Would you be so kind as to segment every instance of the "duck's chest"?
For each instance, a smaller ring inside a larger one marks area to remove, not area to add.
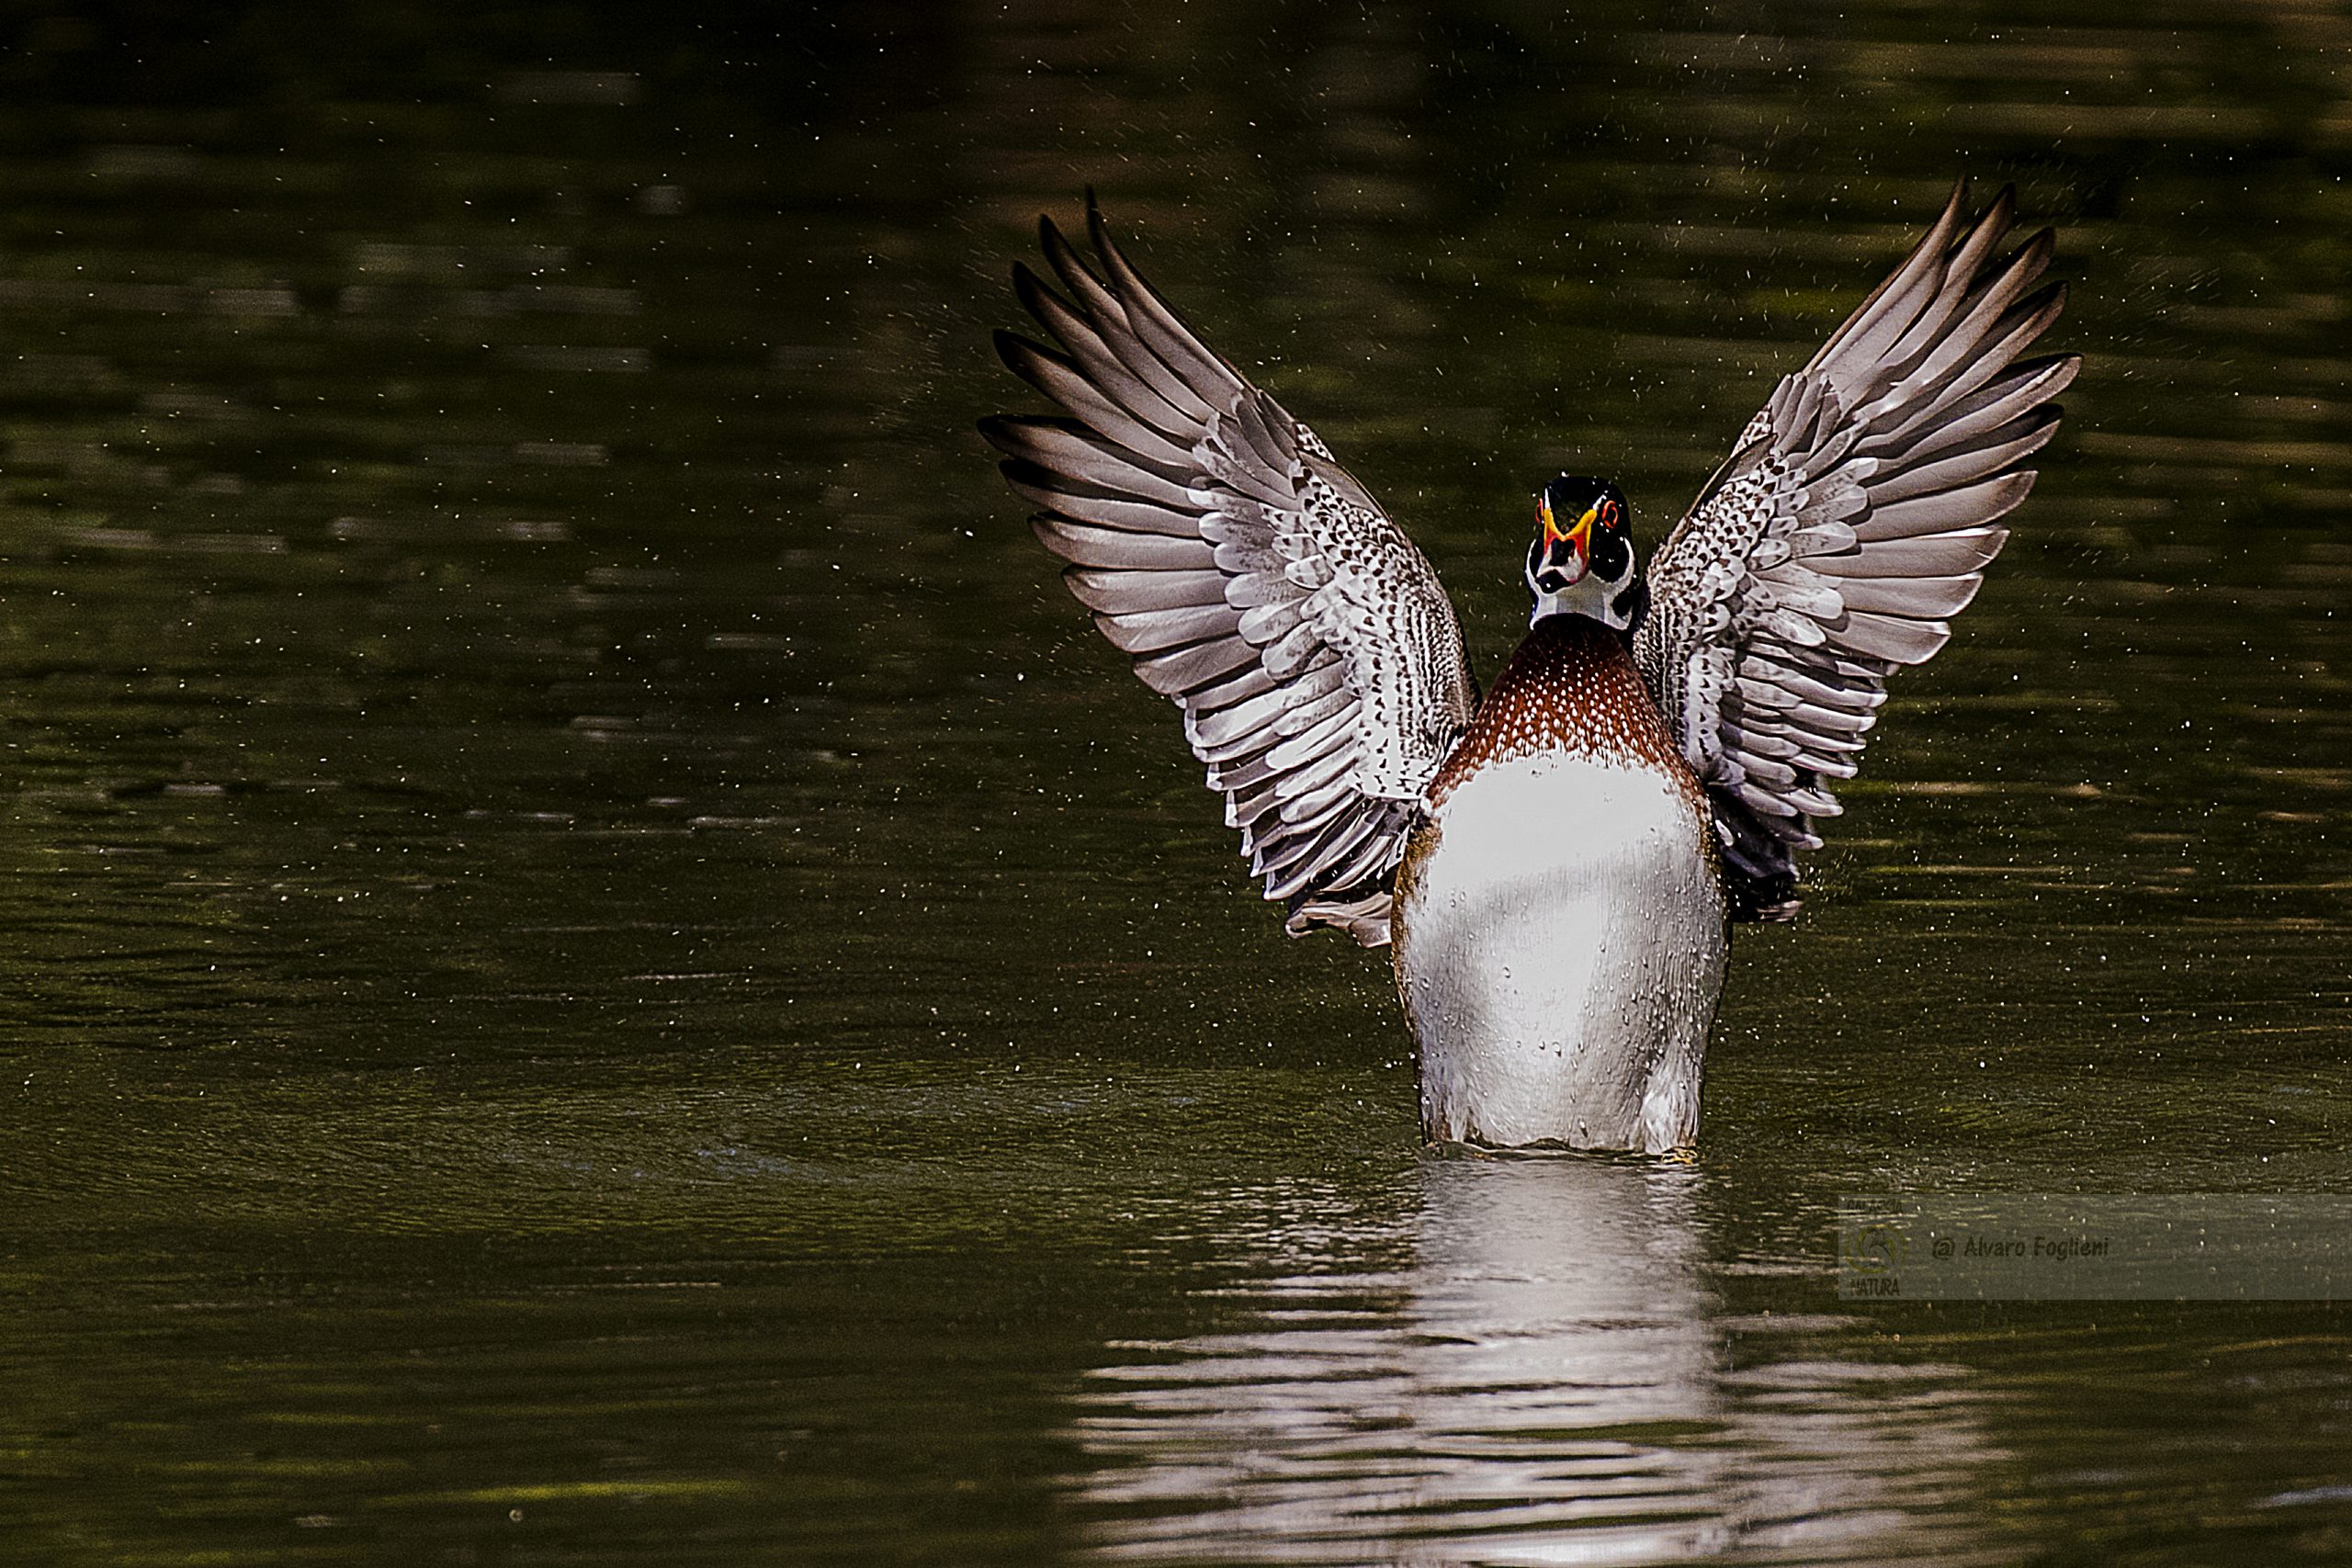
[[[1718,874],[1709,847],[1706,812],[1679,779],[1666,771],[1615,758],[1539,753],[1492,763],[1460,783],[1437,806],[1408,848],[1397,891],[1418,926],[1458,917],[1510,924],[1543,953],[1555,957],[1568,948],[1615,948],[1624,924],[1664,915],[1693,887],[1711,887]]]
[[[1510,1145],[1553,1140],[1579,1146],[1662,1148],[1687,1142],[1695,1130],[1700,1060],[1724,971],[1724,912],[1704,794],[1665,746],[1662,726],[1647,709],[1626,710],[1626,699],[1648,700],[1626,665],[1626,693],[1607,653],[1569,648],[1516,658],[1431,797],[1431,815],[1410,844],[1397,880],[1395,953],[1400,993],[1421,1050],[1425,1127],[1431,1137]]]

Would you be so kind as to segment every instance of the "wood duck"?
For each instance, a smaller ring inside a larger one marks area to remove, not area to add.
[[[2052,437],[2076,357],[2018,358],[2064,308],[2063,284],[2036,288],[2054,248],[2049,230],[1996,258],[2014,217],[2011,189],[1966,223],[1964,184],[1917,246],[1802,369],[1784,378],[1642,571],[1625,496],[1605,479],[1564,475],[1543,486],[1525,565],[1531,629],[1481,703],[1453,607],[1428,560],[1312,432],[1204,343],[1121,254],[1090,196],[1087,220],[1099,274],[1044,220],[1043,250],[1067,297],[1016,265],[1015,291],[1061,348],[999,332],[1002,358],[1066,413],[983,421],[1012,488],[1042,509],[1033,525],[1103,634],[1182,711],[1184,733],[1291,935],[1329,927],[1392,950],[1398,991],[1419,1047],[1423,1131],[1434,1142],[1671,1152],[1694,1142],[1704,1046],[1722,987],[1729,921],[1791,919],[1798,909],[1796,852],[1819,847],[1816,823],[1840,811],[1829,784],[1853,775],[1892,671],[1931,658],[1979,587],[2036,475],[2019,465]]]

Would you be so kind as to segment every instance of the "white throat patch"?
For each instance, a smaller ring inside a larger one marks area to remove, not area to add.
[[[1589,573],[1566,589],[1556,593],[1541,591],[1530,576],[1529,586],[1534,600],[1529,621],[1530,626],[1552,615],[1578,614],[1618,630],[1627,629],[1631,624],[1630,605],[1622,613],[1617,604],[1631,586],[1632,575],[1630,570],[1625,577],[1612,581]]]

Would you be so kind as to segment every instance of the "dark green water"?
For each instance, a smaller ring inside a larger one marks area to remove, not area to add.
[[[1835,1295],[1836,1201],[1876,1191],[2351,1192],[2352,22],[2335,8],[2141,6],[1809,8],[1256,7],[1214,3],[1169,18],[1054,6],[790,14],[734,32],[654,12],[12,12],[0,82],[0,1561],[32,1564],[981,1562],[2335,1562],[2352,1554],[2352,1313],[2328,1303],[1852,1305]],[[1278,936],[1173,729],[1055,582],[970,425],[1023,397],[986,349],[1035,216],[1096,185],[1162,287],[1335,446],[1429,547],[1490,672],[1516,636],[1527,491],[1563,465],[1614,474],[1653,531],[1688,498],[1750,411],[1908,244],[1962,167],[2059,224],[2075,301],[2053,339],[2087,361],[2034,501],[1950,651],[1901,684],[1796,928],[1740,933],[1695,1165],[1434,1160],[1417,1148],[1411,1061],[1378,958]]]

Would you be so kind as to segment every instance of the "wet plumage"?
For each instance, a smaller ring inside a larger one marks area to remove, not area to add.
[[[1652,612],[1635,638],[1635,656],[1686,760],[1710,789],[1736,906],[1757,918],[1787,919],[1796,911],[1794,851],[1819,847],[1813,819],[1838,814],[1829,781],[1852,776],[1892,671],[1930,658],[1951,636],[1947,618],[1969,604],[2008,533],[1996,523],[2024,500],[2036,476],[2017,467],[2053,435],[2061,411],[2050,403],[2079,369],[2074,355],[2014,363],[2063,308],[2063,285],[2033,289],[2053,251],[2047,230],[2000,263],[1992,254],[2013,220],[2013,195],[2006,188],[1974,226],[1962,230],[1959,191],[1918,247],[1802,370],[1785,378],[1649,568]]]
[[[2006,190],[1971,224],[1959,189],[1925,239],[1803,368],[1783,379],[1643,573],[1634,565],[1628,513],[1612,485],[1565,477],[1546,487],[1527,577],[1536,607],[1528,641],[1480,705],[1452,605],[1429,562],[1312,432],[1200,340],[1125,260],[1090,202],[1094,271],[1046,220],[1040,234],[1061,294],[1020,267],[1015,290],[1059,347],[1000,333],[1004,361],[1065,412],[983,422],[1071,590],[1146,682],[1182,709],[1184,732],[1291,933],[1336,925],[1369,946],[1396,941],[1398,983],[1422,1053],[1424,1123],[1431,1137],[1662,1150],[1695,1132],[1700,1061],[1721,977],[1724,919],[1789,919],[1797,908],[1795,852],[1819,846],[1815,823],[1839,810],[1830,784],[1853,773],[1894,670],[1932,657],[1975,592],[2034,476],[2018,466],[2050,438],[2075,359],[2018,360],[2060,310],[2063,289],[2036,287],[2052,251],[2047,231],[2000,258],[2015,205]]]
[[[1089,224],[1104,278],[1092,275],[1048,220],[1040,226],[1046,254],[1069,301],[1020,267],[1015,288],[1062,350],[1001,332],[997,342],[1007,365],[1069,411],[1069,418],[1001,418],[984,423],[1014,489],[1044,508],[1034,524],[1046,547],[1070,564],[1064,579],[1112,643],[1134,656],[1137,675],[1183,709],[1185,732],[1270,898],[1286,902],[1295,935],[1318,924],[1341,924],[1369,944],[1385,941],[1385,881],[1417,818],[1420,795],[1470,716],[1476,699],[1453,610],[1428,561],[1310,431],[1203,344],[1126,263],[1090,207]]]

